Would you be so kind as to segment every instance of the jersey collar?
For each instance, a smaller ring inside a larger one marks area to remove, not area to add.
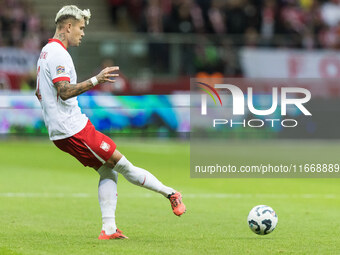
[[[54,38],[51,39],[50,40],[49,38],[48,43],[56,42],[60,44],[65,50],[67,50],[63,43],[59,40]]]

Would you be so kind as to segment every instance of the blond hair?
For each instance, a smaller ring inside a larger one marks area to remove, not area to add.
[[[81,20],[83,17],[87,25],[88,23],[89,25],[89,20],[91,17],[91,13],[89,9],[80,10],[77,6],[73,5],[68,5],[63,7],[58,11],[58,12],[56,16],[55,21],[56,24],[60,24],[64,21],[69,18],[74,18],[72,19]]]

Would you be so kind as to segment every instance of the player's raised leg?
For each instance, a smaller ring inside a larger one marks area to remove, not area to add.
[[[130,162],[116,149],[113,154],[109,160],[104,164],[109,168],[113,168],[113,171],[120,173],[130,182],[134,184],[148,189],[157,192],[161,194],[170,200],[171,206],[175,215],[180,216],[187,210],[182,200],[181,194],[172,188],[166,186],[162,183],[153,175],[149,172],[144,169],[135,166]]]

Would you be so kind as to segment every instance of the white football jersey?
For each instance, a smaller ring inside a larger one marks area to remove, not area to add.
[[[88,120],[85,114],[82,114],[80,107],[79,108],[77,97],[70,98],[64,101],[60,98],[54,85],[56,82],[65,80],[70,82],[70,84],[77,84],[77,77],[72,58],[62,43],[56,39],[50,39],[48,44],[43,47],[37,63],[37,89],[36,94],[42,106],[43,116],[51,140],[58,140],[73,136],[84,128]]]

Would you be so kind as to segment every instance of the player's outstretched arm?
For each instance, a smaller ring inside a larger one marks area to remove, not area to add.
[[[89,90],[95,86],[95,85],[100,84],[105,82],[109,82],[113,83],[116,81],[111,78],[113,78],[119,76],[119,74],[113,74],[112,72],[120,70],[119,69],[118,65],[113,67],[108,67],[102,70],[99,74],[95,76],[97,82],[98,83],[94,84],[91,79],[86,80],[86,81],[75,84],[71,84],[67,81],[61,81],[54,83],[55,86],[57,90],[58,94],[62,100],[66,100],[73,97],[77,96]]]

